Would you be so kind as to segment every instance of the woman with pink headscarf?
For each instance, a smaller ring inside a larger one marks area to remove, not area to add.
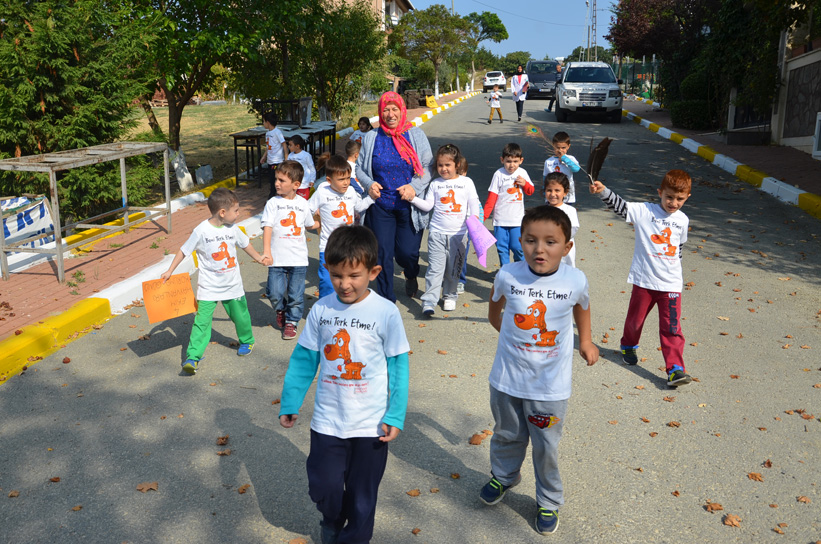
[[[404,269],[406,296],[413,297],[418,290],[419,252],[423,232],[429,223],[430,212],[422,212],[409,203],[416,195],[423,197],[430,183],[433,158],[429,142],[421,129],[408,123],[406,106],[401,96],[391,90],[381,96],[378,104],[379,128],[364,134],[359,157],[356,164],[356,177],[376,203],[368,209],[364,224],[375,233],[379,245],[378,264],[383,267],[377,279],[377,290],[380,295],[395,303],[396,297],[393,292],[394,260]]]

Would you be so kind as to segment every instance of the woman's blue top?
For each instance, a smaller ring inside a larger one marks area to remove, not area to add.
[[[410,183],[414,174],[412,165],[403,159],[394,144],[392,138],[379,128],[376,136],[373,153],[372,166],[373,180],[382,186],[381,197],[375,202],[386,210],[403,209],[410,207],[409,202],[400,198],[397,188]],[[410,142],[408,134],[404,132],[401,136]]]

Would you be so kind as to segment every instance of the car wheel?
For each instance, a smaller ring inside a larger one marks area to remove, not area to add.
[[[623,115],[622,116],[622,111],[621,109],[613,111],[609,114],[610,116],[610,120],[614,123],[621,123]]]
[[[559,122],[566,122],[568,114],[566,110],[560,108],[557,103],[555,112],[556,120]]]

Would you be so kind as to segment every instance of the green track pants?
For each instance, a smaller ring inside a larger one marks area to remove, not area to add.
[[[213,314],[218,303],[217,301],[198,301],[198,309],[191,332],[186,358],[198,361],[202,358],[206,348],[211,339]],[[236,299],[221,301],[226,312],[235,325],[239,344],[251,344],[255,342],[252,330],[251,320],[245,295]]]

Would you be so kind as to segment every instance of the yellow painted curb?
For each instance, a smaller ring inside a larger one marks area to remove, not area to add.
[[[798,207],[802,209],[814,217],[821,219],[821,196],[809,192],[805,193],[799,194],[798,199]]]
[[[207,199],[214,190],[220,187],[227,188],[233,190],[236,184],[236,177],[231,177],[203,188],[198,192],[201,192],[204,196]]]
[[[630,112],[627,110],[626,109],[622,109],[622,115],[623,117],[627,117]]]
[[[93,325],[105,322],[111,317],[110,303],[108,299],[92,297],[78,302],[66,311],[39,324],[25,327],[19,335],[15,335],[0,343],[0,385],[10,377],[22,371],[23,367],[28,366],[56,351],[61,344],[71,341],[84,332],[88,332]],[[29,358],[38,358],[33,361]]]
[[[708,146],[699,146],[697,149],[697,155],[705,159],[710,162],[713,162],[715,157],[717,153],[713,149]]]
[[[656,134],[661,127],[660,126],[660,125],[654,123],[650,123],[647,128],[653,132],[656,132]]]
[[[637,124],[641,124],[641,122],[643,119],[642,117],[635,115],[632,120],[633,122]]]
[[[765,173],[757,170],[750,166],[741,164],[738,167],[735,174],[739,179],[757,187],[761,186],[764,178],[769,176]]]
[[[684,139],[684,136],[678,133],[673,132],[670,136],[670,140],[678,144],[682,143]]]

